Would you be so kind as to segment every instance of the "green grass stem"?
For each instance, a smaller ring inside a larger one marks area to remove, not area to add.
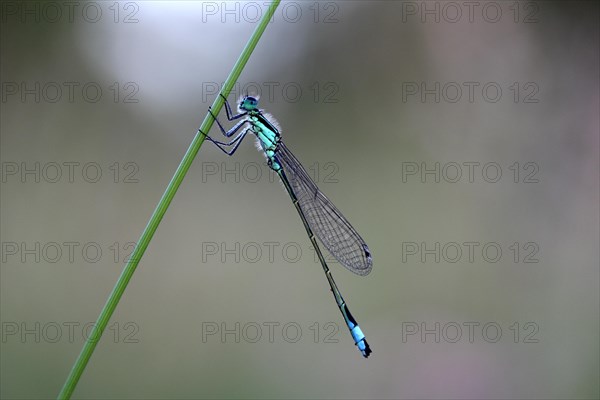
[[[86,367],[107,325],[138,265],[161,221],[191,165],[203,142],[205,137],[201,132],[208,132],[212,126],[213,120],[208,112],[200,127],[153,213],[139,240],[137,245],[102,310],[89,337],[86,341],[59,394],[57,399],[70,399]],[[274,0],[271,4],[254,31],[223,86],[221,93],[226,97],[228,96],[246,64],[281,0]],[[222,96],[216,96],[215,100],[212,105],[212,109],[215,114],[219,113],[224,103]]]

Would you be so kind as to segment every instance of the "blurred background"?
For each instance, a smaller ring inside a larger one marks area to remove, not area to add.
[[[357,277],[332,260],[332,273],[373,349],[370,359],[362,359],[347,331],[293,205],[248,138],[232,159],[204,143],[140,264],[73,395],[77,398],[599,398],[599,109],[598,4],[594,2],[428,2],[374,1],[323,2],[282,2],[229,99],[246,92],[261,95],[261,104],[282,126],[284,139],[318,184],[368,242],[375,264],[369,276]],[[1,12],[1,337],[1,398],[54,398],[58,393],[127,258],[211,104],[267,6],[262,2],[3,2]]]

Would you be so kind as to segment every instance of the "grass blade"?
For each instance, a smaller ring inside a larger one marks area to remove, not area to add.
[[[111,293],[100,314],[89,337],[86,341],[59,394],[57,399],[69,399],[72,394],[102,335],[127,286],[165,213],[190,167],[205,138],[201,132],[208,132],[213,124],[213,118],[207,113],[199,129],[159,202],[141,236],[136,247]],[[262,18],[237,61],[223,86],[221,93],[227,97],[241,73],[281,0],[274,0]],[[213,113],[218,114],[224,103],[222,96],[217,96],[212,105]]]

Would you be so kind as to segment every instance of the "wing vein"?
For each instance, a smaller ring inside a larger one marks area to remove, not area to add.
[[[300,207],[304,214],[311,229],[331,254],[343,265],[352,272],[361,275],[366,275],[372,270],[372,258],[367,245],[358,233],[329,199],[322,193],[301,164],[284,143],[280,141],[275,153],[276,157],[283,169],[297,197]]]

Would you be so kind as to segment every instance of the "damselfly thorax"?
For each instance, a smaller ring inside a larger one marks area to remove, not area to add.
[[[256,135],[257,139],[258,145],[267,158],[268,166],[275,171],[282,169],[276,158],[276,154],[281,138],[278,125],[272,116],[263,114],[259,111],[254,114],[249,116],[250,130]]]

